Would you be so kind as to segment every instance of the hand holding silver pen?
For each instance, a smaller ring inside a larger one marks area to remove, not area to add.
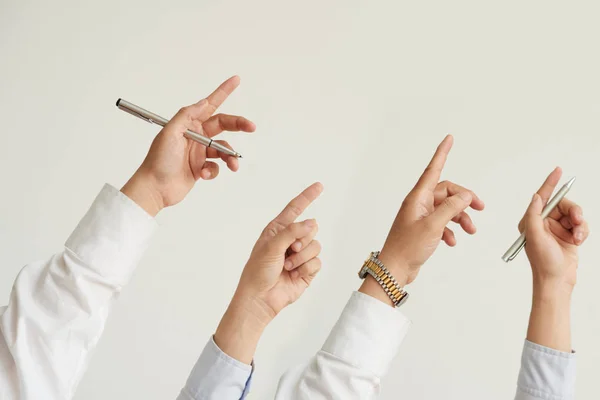
[[[254,124],[242,117],[220,114],[210,117],[213,113],[227,97],[229,93],[225,92],[222,87],[227,83],[236,82],[235,87],[239,82],[239,77],[234,77],[226,82],[208,97],[193,105],[180,110],[179,114],[185,114],[191,121],[193,126],[185,129],[183,133],[186,137],[209,148],[214,149],[226,155],[238,158],[242,158],[241,154],[233,150],[230,146],[225,144],[221,141],[213,140],[212,137],[224,131],[238,131],[242,130],[249,132],[254,131]],[[116,103],[117,107],[122,110],[147,122],[164,127],[171,121],[123,99],[119,98]],[[206,133],[206,136],[201,133]]]
[[[573,178],[560,188],[554,197],[550,198],[563,172],[557,167],[549,176],[535,195],[525,216],[519,224],[519,229],[522,233],[521,235],[502,257],[505,262],[513,260],[526,243],[533,240],[538,244],[544,237],[550,250],[552,241],[560,241],[560,244],[576,246],[580,244],[586,239],[589,232],[581,208],[569,200],[565,199],[565,196],[573,185],[575,178]],[[532,234],[536,234],[533,238],[529,238]]]
[[[211,159],[221,158],[232,172],[239,169],[239,158],[214,149],[217,143],[227,149],[232,149],[226,141],[216,140],[215,136],[224,131],[236,131],[253,132],[256,126],[247,119],[240,116],[221,114],[212,115],[215,111],[239,85],[239,77],[233,77],[224,82],[211,94],[202,101],[183,108],[172,118],[154,139],[146,158],[126,186],[127,195],[139,204],[145,202],[151,215],[164,207],[173,205],[182,200],[192,188],[197,180],[210,180],[218,177],[220,166]],[[212,145],[208,147],[186,137],[188,131],[201,133]]]

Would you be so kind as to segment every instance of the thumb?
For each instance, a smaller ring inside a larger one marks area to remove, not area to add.
[[[543,209],[543,205],[542,200],[539,194],[535,193],[525,215],[524,220],[526,226],[525,230],[531,232],[541,232],[544,228],[543,221],[541,215]]]
[[[312,219],[290,224],[287,228],[280,232],[272,239],[271,243],[274,249],[278,253],[283,253],[297,240],[309,234],[313,228],[317,225],[316,220]]]
[[[451,220],[463,211],[471,204],[473,197],[469,191],[462,191],[454,195],[446,198],[435,210],[431,216],[434,220],[437,226],[441,229],[447,225]]]

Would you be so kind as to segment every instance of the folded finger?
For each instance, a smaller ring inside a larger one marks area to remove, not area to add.
[[[476,233],[476,227],[473,222],[469,215],[465,212],[464,211],[462,212],[452,219],[452,221],[460,225],[463,230],[469,234],[473,234]]]
[[[573,225],[577,225],[581,224],[584,220],[583,215],[583,209],[579,205],[572,201],[564,197],[552,211],[549,215],[549,218],[552,218],[556,220],[560,220],[564,216],[568,216],[570,220]]]
[[[318,241],[314,240],[307,245],[304,249],[297,253],[294,253],[287,257],[284,263],[284,268],[289,271],[294,269],[298,267],[319,255],[321,250],[321,246]]]
[[[459,185],[449,181],[443,181],[436,185],[434,192],[434,204],[437,205],[441,203],[446,197],[452,196],[460,192],[469,191],[472,195],[472,201],[470,207],[476,210],[483,210],[485,206],[484,202],[472,191]]]
[[[443,232],[442,239],[448,246],[453,247],[456,245],[456,240],[454,232],[450,229],[446,227]]]
[[[308,244],[312,242],[318,231],[318,223],[314,228],[309,234],[293,243],[290,247],[292,251],[296,252],[296,253],[300,251],[305,248]]]
[[[322,265],[321,260],[317,257],[312,259],[290,273],[292,279],[296,279],[300,278],[305,282],[308,287],[320,270]]]
[[[200,178],[204,180],[209,180],[213,179],[217,177],[219,173],[219,165],[211,161],[207,161],[203,166],[200,172]]]
[[[429,219],[440,229],[445,226],[467,208],[472,203],[472,195],[468,190],[463,192],[460,192],[455,195],[445,198],[442,203],[437,206],[432,214],[427,217]]]
[[[568,216],[562,216],[559,221],[564,228],[569,230],[573,229],[573,226]]]
[[[582,223],[574,227],[572,230],[575,244],[579,245],[583,244],[588,237],[589,235],[589,229],[588,225],[586,221],[583,221]]]
[[[206,158],[221,158],[227,165],[229,169],[235,172],[239,169],[239,161],[237,157],[233,156],[220,152],[213,148],[211,147],[206,149]],[[224,140],[216,140],[213,142],[216,142],[232,150],[233,150],[232,146],[228,142]]]
[[[574,235],[572,231],[565,228],[561,224],[561,223],[553,219],[547,219],[548,226],[551,232],[554,236],[567,243],[572,244],[576,244],[575,241]]]
[[[209,137],[213,137],[225,131],[235,132],[239,131],[248,132],[254,132],[256,128],[255,124],[242,116],[238,116],[225,114],[218,114],[211,117],[202,124],[205,135]]]

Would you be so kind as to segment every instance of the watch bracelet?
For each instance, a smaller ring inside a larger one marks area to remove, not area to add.
[[[388,282],[391,282],[394,289],[393,291],[384,280],[384,279],[377,274],[372,268],[367,268],[366,272],[374,278],[380,285],[396,307],[400,306],[407,297],[408,293],[400,286],[392,275],[378,258],[380,251],[372,252],[369,260],[380,268],[384,275],[388,280]]]

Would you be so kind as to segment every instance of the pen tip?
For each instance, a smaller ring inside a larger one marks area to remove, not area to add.
[[[575,182],[576,178],[577,177],[574,177],[572,178],[568,181],[566,185],[569,187],[571,187],[574,182]]]
[[[236,157],[239,158],[243,158],[241,154],[237,153],[236,152]]]

